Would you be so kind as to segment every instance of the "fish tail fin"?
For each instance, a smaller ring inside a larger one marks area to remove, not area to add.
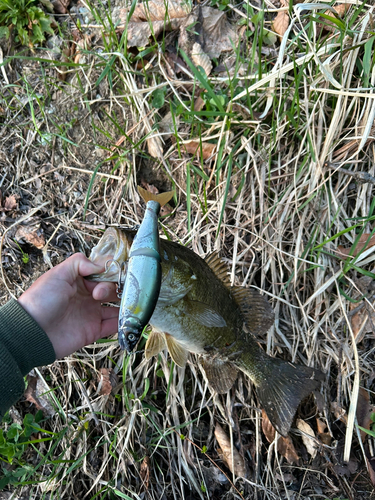
[[[295,366],[293,364],[274,358],[269,358],[273,360],[269,365],[269,373],[257,385],[257,394],[260,401],[260,406],[265,410],[270,421],[277,431],[284,437],[288,434],[298,407],[302,400],[306,398],[310,393],[316,390],[320,387],[320,382],[324,377],[323,373],[313,368],[299,365]]]
[[[269,419],[276,430],[284,437],[288,434],[298,407],[302,400],[306,398],[310,393],[318,389],[322,380],[324,380],[324,374],[318,370],[301,365],[297,365],[275,358],[268,356],[263,350],[259,348],[253,350],[244,348],[234,363],[242,371],[251,378],[255,385],[257,394],[261,408],[265,410]]]
[[[154,194],[146,190],[139,186],[138,187],[138,191],[145,203],[152,200],[157,202],[162,206],[163,206],[171,200],[175,192],[174,190],[172,191],[156,194]]]

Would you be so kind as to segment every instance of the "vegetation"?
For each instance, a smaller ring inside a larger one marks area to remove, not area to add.
[[[195,53],[178,38],[182,28],[156,34],[157,22],[132,22],[136,1],[119,15],[112,4],[92,0],[82,12],[69,6],[71,18],[61,17],[58,43],[36,48],[52,31],[46,14],[29,13],[43,10],[34,3],[0,0],[0,6],[22,5],[13,17],[0,7],[0,24],[18,35],[1,65],[0,109],[1,267],[5,282],[0,285],[2,303],[26,289],[43,272],[75,251],[89,252],[108,225],[136,226],[144,216],[135,185],[162,191],[176,188],[176,199],[162,215],[162,234],[204,255],[217,249],[228,264],[232,284],[257,287],[267,295],[277,315],[274,327],[258,340],[268,354],[318,368],[326,373],[326,384],[317,400],[312,397],[301,406],[293,432],[286,443],[267,427],[250,380],[241,376],[228,396],[212,394],[193,355],[185,370],[173,365],[165,352],[149,362],[142,355],[147,331],[133,356],[127,357],[119,349],[116,339],[106,339],[36,373],[44,389],[16,405],[20,417],[8,416],[0,436],[1,486],[40,498],[241,498],[371,498],[372,396],[373,389],[375,212],[374,183],[374,32],[369,5],[324,4],[246,1],[236,5],[220,0],[213,4],[225,17],[238,37],[227,50],[195,62]],[[248,469],[248,476],[235,478],[222,455],[214,431],[218,422],[225,429],[231,448],[239,451]],[[200,35],[200,24],[189,20],[186,38]],[[175,24],[171,8],[161,25]],[[140,46],[129,43],[150,29]],[[35,47],[35,53],[25,53],[18,43]],[[16,230],[25,225],[31,229],[20,238]],[[368,437],[358,433],[355,423],[369,431]],[[310,439],[300,420],[311,427]],[[11,194],[18,202],[6,205]]]

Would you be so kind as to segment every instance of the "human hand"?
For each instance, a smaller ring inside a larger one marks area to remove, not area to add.
[[[57,358],[61,358],[70,354],[84,346],[90,344],[99,339],[117,332],[119,308],[115,307],[105,307],[100,304],[104,301],[118,301],[114,283],[95,283],[84,280],[84,276],[104,271],[104,267],[93,263],[82,254],[77,253],[44,274],[25,292],[19,297],[18,301],[22,306],[47,334],[54,348]]]

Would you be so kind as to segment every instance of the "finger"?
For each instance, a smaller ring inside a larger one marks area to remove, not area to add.
[[[87,276],[91,274],[97,274],[102,272],[105,270],[104,266],[96,264],[88,259],[87,257],[80,253],[76,253],[67,259],[61,264],[54,269],[56,269],[59,267],[65,271],[68,275],[71,283],[75,282],[78,276]]]
[[[114,335],[118,330],[118,322],[117,318],[108,318],[110,319],[103,320],[100,334],[100,338],[107,337],[105,336]]]
[[[102,321],[104,321],[108,319],[112,319],[115,318],[117,322],[118,320],[119,312],[120,308],[118,307],[112,307],[104,306],[101,308],[102,314]]]
[[[92,293],[93,299],[103,302],[115,301],[119,301],[116,292],[116,287],[115,283],[105,282],[100,283],[90,283],[90,286],[94,285],[91,290],[88,288]]]

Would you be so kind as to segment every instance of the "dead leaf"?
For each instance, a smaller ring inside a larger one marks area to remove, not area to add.
[[[70,2],[70,0],[51,0],[51,2],[53,6],[54,11],[59,14],[66,14],[68,11],[67,7],[69,6]]]
[[[365,248],[366,249],[375,246],[375,236],[368,233],[363,233],[360,237],[351,255],[355,257]],[[337,255],[341,258],[346,259],[349,255],[353,247],[345,248],[341,245],[338,245],[337,249],[338,251]]]
[[[107,395],[111,394],[112,390],[116,387],[118,383],[118,379],[117,375],[112,368],[101,368],[99,371],[99,381],[97,389],[97,393],[100,395]]]
[[[93,36],[94,35],[85,35],[77,42],[76,53],[74,59],[74,63],[77,64],[79,63],[82,55],[82,50],[87,50],[91,48],[91,40]]]
[[[203,50],[200,44],[198,43],[194,43],[191,53],[191,56],[192,60],[197,67],[199,66],[202,67],[208,77],[212,70],[212,63],[209,57]]]
[[[178,29],[182,24],[191,10],[187,2],[175,2],[171,0],[162,1],[158,0],[151,0],[137,5],[132,16],[127,25],[127,39],[129,47],[135,46],[140,47],[148,45],[150,35],[159,36],[165,30],[169,31]],[[127,24],[128,9],[120,9],[120,21],[123,27]]]
[[[205,103],[204,98],[203,100],[201,96],[198,96],[194,103],[194,111],[201,111],[205,105]]]
[[[217,58],[224,52],[229,52],[233,51],[233,47],[237,46],[239,38],[238,32],[234,30],[227,18],[225,12],[206,6],[201,8],[202,22],[202,38],[204,41],[202,48],[205,53],[211,58]]]
[[[371,419],[371,414],[375,412],[375,407],[370,403],[370,399],[369,392],[362,387],[360,387],[359,390],[356,412],[357,422],[359,426],[369,430],[373,423]],[[361,438],[363,442],[368,435],[365,431],[360,430]]]
[[[216,144],[214,144],[196,141],[190,141],[190,142],[183,144],[183,148],[184,148],[186,152],[194,155],[195,154],[200,157],[202,153],[203,159],[207,159],[211,157],[215,148],[216,148]]]
[[[9,195],[11,196],[7,196],[4,201],[3,208],[4,211],[11,211],[16,209],[18,204],[17,203],[16,197],[13,195]]]
[[[318,446],[315,440],[315,434],[313,430],[309,424],[301,419],[297,419],[297,427],[301,432],[302,440],[308,452],[313,459],[317,455]]]
[[[342,422],[346,425],[347,425],[347,415],[346,410],[339,405],[338,402],[332,402],[331,405],[331,410],[334,415],[336,419],[336,420],[340,420]]]
[[[291,465],[299,463],[300,458],[295,448],[292,440],[290,436],[284,437],[280,435],[277,444],[277,449],[278,453],[284,457]],[[265,411],[262,408],[262,429],[265,436],[268,442],[271,443],[274,441],[276,433],[275,429],[272,425]]]
[[[42,410],[43,414],[49,416],[53,416],[56,414],[55,410],[49,401],[46,392],[47,392],[45,387],[38,376],[34,376],[30,374],[26,376],[28,384],[24,395],[27,401],[28,401],[35,405],[38,410]]]
[[[162,142],[159,136],[153,135],[155,136],[150,137],[146,139],[148,151],[151,156],[155,158],[161,159],[163,157],[163,153]]]
[[[346,12],[350,7],[350,4],[343,3],[333,7],[339,17],[343,17]],[[318,25],[322,28],[327,31],[334,32],[338,29],[336,24],[325,19],[324,22],[323,22]],[[336,17],[334,13],[330,10],[326,10],[325,14],[331,17]]]
[[[330,446],[332,441],[332,437],[330,433],[326,431],[328,430],[328,428],[326,423],[322,420],[318,418],[316,419],[318,434],[318,436],[321,442],[326,445]]]
[[[366,460],[367,470],[368,470],[371,482],[375,488],[375,457],[371,457],[368,451],[366,451]]]
[[[140,471],[140,477],[142,481],[144,489],[148,491],[149,486],[150,470],[150,459],[147,455],[143,460],[141,464]]]
[[[355,339],[360,334],[361,339],[357,339],[360,341],[366,333],[371,333],[375,331],[374,327],[375,325],[375,312],[374,308],[370,306],[364,301],[362,301],[363,307],[354,314],[351,318],[351,324],[353,332]],[[350,303],[350,308],[353,309],[359,305]]]
[[[273,31],[275,32],[282,38],[286,32],[288,28],[289,24],[289,15],[287,11],[279,11],[277,15],[273,21],[272,26]]]
[[[30,244],[34,246],[39,249],[43,248],[45,244],[45,239],[42,231],[40,228],[40,223],[35,225],[23,225],[19,226],[16,232],[15,237],[16,241],[21,242],[21,240]]]
[[[246,477],[246,466],[243,457],[239,453],[235,446],[233,446],[233,451],[232,449],[229,437],[227,436],[222,427],[218,424],[216,424],[214,433],[217,441],[220,447],[221,454],[222,458],[226,463],[231,472],[238,477]]]

